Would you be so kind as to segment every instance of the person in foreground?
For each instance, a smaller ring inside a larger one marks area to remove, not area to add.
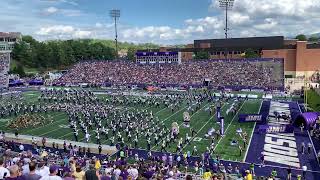
[[[50,172],[49,176],[45,176],[40,179],[41,180],[61,180],[63,179],[59,176],[57,176],[58,172],[58,167],[54,165],[52,165],[49,170]]]

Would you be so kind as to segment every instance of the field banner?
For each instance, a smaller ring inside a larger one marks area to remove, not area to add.
[[[224,117],[222,117],[221,116],[220,121],[221,135],[224,135]]]
[[[216,120],[219,121],[221,116],[221,108],[219,104],[216,108]]]
[[[263,119],[261,114],[239,114],[239,121],[240,123],[247,122],[261,122]]]
[[[289,124],[285,125],[260,125],[259,128],[259,132],[262,133],[293,133],[294,129],[293,125]]]

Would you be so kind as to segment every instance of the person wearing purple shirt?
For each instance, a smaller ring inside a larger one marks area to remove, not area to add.
[[[111,177],[107,176],[103,176],[99,179],[102,180],[111,180]]]
[[[42,177],[41,176],[36,174],[35,172],[36,168],[36,163],[34,162],[30,162],[29,164],[29,168],[30,172],[29,173],[24,175],[24,178],[27,180],[38,180]]]
[[[124,169],[122,170],[120,176],[124,179],[122,180],[127,180],[129,175],[129,173],[128,173],[126,168],[122,168]]]
[[[172,168],[173,162],[173,157],[171,153],[168,158],[169,164]]]
[[[165,165],[167,160],[167,155],[165,154],[162,155],[162,160]]]
[[[148,169],[148,170],[143,173],[143,177],[144,177],[149,180],[150,179],[153,177],[154,171],[153,172],[151,168]]]
[[[213,172],[217,173],[218,171],[218,164],[217,163],[213,163],[212,168]]]

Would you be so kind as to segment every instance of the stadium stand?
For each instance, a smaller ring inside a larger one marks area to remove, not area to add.
[[[235,89],[243,89],[248,88],[252,89],[257,88],[270,90],[271,89],[283,89],[283,63],[283,59],[244,59],[242,60],[203,60],[186,62],[179,65],[175,64],[168,64],[162,65],[158,64],[154,65],[140,65],[132,62],[124,61],[104,61],[82,62],[77,64],[59,79],[54,82],[57,85],[78,85],[82,83],[94,84],[100,86],[107,84],[118,85],[142,85],[172,86],[176,87],[181,86],[190,87],[188,86],[199,87],[203,85],[204,79],[209,79],[212,83],[212,87],[223,87]]]
[[[86,179],[90,180],[99,179],[103,180],[118,179],[171,179],[169,180],[178,179],[239,179],[244,172],[245,177],[252,176],[249,170],[240,169],[238,165],[235,165],[218,163],[216,170],[211,170],[203,165],[200,162],[190,165],[184,163],[188,160],[181,156],[181,161],[177,161],[176,155],[169,155],[165,160],[162,156],[144,157],[140,157],[129,149],[125,151],[120,151],[116,157],[112,157],[108,156],[85,152],[76,146],[68,145],[67,150],[61,150],[54,148],[43,148],[39,146],[34,146],[23,144],[18,144],[4,139],[0,139],[0,179],[11,179],[15,178],[23,180],[28,179],[54,179],[81,180]],[[17,172],[12,172],[12,169],[17,169]]]
[[[311,77],[311,82],[318,83],[316,82],[320,82],[320,72],[318,71],[314,73]]]
[[[0,54],[0,88],[7,87],[8,87],[8,75],[10,60],[10,54],[6,53],[2,53],[4,54]]]

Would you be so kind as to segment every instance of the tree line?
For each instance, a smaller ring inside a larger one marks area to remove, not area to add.
[[[314,42],[319,41],[319,35],[312,35],[308,38],[307,36],[303,34],[300,34],[298,35],[294,38],[300,41],[305,41]]]
[[[114,42],[110,40],[95,40],[91,39],[73,40],[56,40],[40,42],[36,40],[30,36],[23,36],[21,41],[17,43],[12,51],[12,64],[11,73],[16,73],[22,76],[24,75],[24,68],[36,69],[42,71],[49,70],[64,69],[68,67],[73,64],[83,60],[110,60],[115,59],[116,55],[114,46]],[[119,42],[119,50],[124,50],[128,53],[126,58],[133,60],[136,49],[158,48],[159,46],[150,43],[144,44],[136,44],[124,42]]]

